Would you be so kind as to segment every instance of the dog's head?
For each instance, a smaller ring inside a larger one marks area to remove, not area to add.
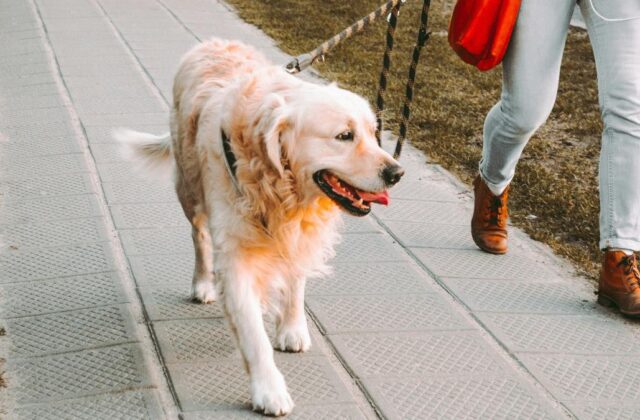
[[[262,139],[268,160],[281,177],[289,169],[295,179],[296,193],[306,201],[316,199],[320,196],[327,196],[343,209],[356,216],[364,216],[370,212],[372,203],[389,204],[387,189],[399,181],[404,171],[397,161],[376,143],[376,119],[367,101],[355,94],[334,85],[322,86],[301,83],[298,88],[265,95],[255,115],[257,121],[254,126]]]

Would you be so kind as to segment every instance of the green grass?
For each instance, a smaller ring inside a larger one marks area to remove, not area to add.
[[[557,253],[570,259],[581,273],[596,278],[599,263],[598,224],[597,160],[599,155],[601,125],[598,108],[595,68],[591,48],[585,31],[571,29],[567,42],[557,102],[548,121],[531,140],[520,162],[512,185],[510,207],[512,223],[522,228],[534,238],[550,245]],[[499,98],[502,72],[499,68],[484,74],[463,63],[449,48],[446,38],[446,31],[454,0],[434,0],[431,7],[429,26],[433,33],[424,50],[418,71],[415,96],[408,136],[413,144],[424,151],[431,162],[439,163],[469,184],[476,173],[482,145],[482,128],[485,115]],[[245,20],[259,27],[276,40],[284,51],[296,55],[306,52],[378,6],[383,0],[324,1],[304,0],[228,0]],[[325,63],[315,64],[316,69],[326,77],[374,101],[384,45],[385,23],[381,21],[365,33],[355,36],[328,55]],[[389,86],[386,97],[385,127],[397,131],[398,112],[403,94],[410,54],[413,47],[422,1],[408,1],[401,10]]]

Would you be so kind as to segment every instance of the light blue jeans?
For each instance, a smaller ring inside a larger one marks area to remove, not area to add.
[[[620,248],[640,250],[640,0],[581,0],[580,5],[594,52],[598,77],[599,101],[604,126],[599,169],[600,207],[600,248]],[[556,99],[561,61],[570,20],[577,0],[522,0],[522,6],[509,48],[503,62],[503,87],[501,99],[489,112],[485,121],[480,175],[493,191],[504,189],[512,181],[516,165],[527,142],[548,117]]]

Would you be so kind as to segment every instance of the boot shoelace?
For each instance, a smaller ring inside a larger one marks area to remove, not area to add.
[[[506,220],[506,212],[503,211],[504,206],[501,197],[494,197],[489,197],[489,204],[488,202],[489,211],[488,218],[487,222],[491,225],[503,227]]]
[[[635,253],[629,256],[623,256],[621,260],[618,264],[618,266],[622,266],[624,273],[627,277],[627,279],[633,288],[639,287],[640,279],[640,271],[638,268],[638,260]]]

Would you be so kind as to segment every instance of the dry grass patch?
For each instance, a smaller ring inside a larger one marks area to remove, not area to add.
[[[530,142],[519,164],[511,194],[511,221],[535,238],[548,244],[558,253],[572,260],[580,271],[595,279],[599,262],[598,237],[597,161],[599,154],[601,125],[597,102],[595,65],[589,41],[584,31],[571,29],[567,42],[557,103],[549,120]],[[425,151],[431,161],[442,165],[469,184],[476,173],[482,145],[482,127],[485,115],[499,97],[501,81],[501,69],[482,73],[463,63],[451,51],[446,41],[446,30],[454,0],[433,0],[430,14],[430,28],[433,33],[424,51],[418,73],[409,137],[414,145]],[[279,42],[283,50],[294,55],[310,50],[380,4],[381,0],[326,1],[302,0],[228,0],[245,20],[256,25]],[[379,22],[373,28],[340,46],[316,67],[324,76],[374,100],[384,47],[385,23]],[[396,129],[398,111],[403,94],[410,51],[413,47],[422,1],[408,1],[400,14],[387,100],[386,127]]]

